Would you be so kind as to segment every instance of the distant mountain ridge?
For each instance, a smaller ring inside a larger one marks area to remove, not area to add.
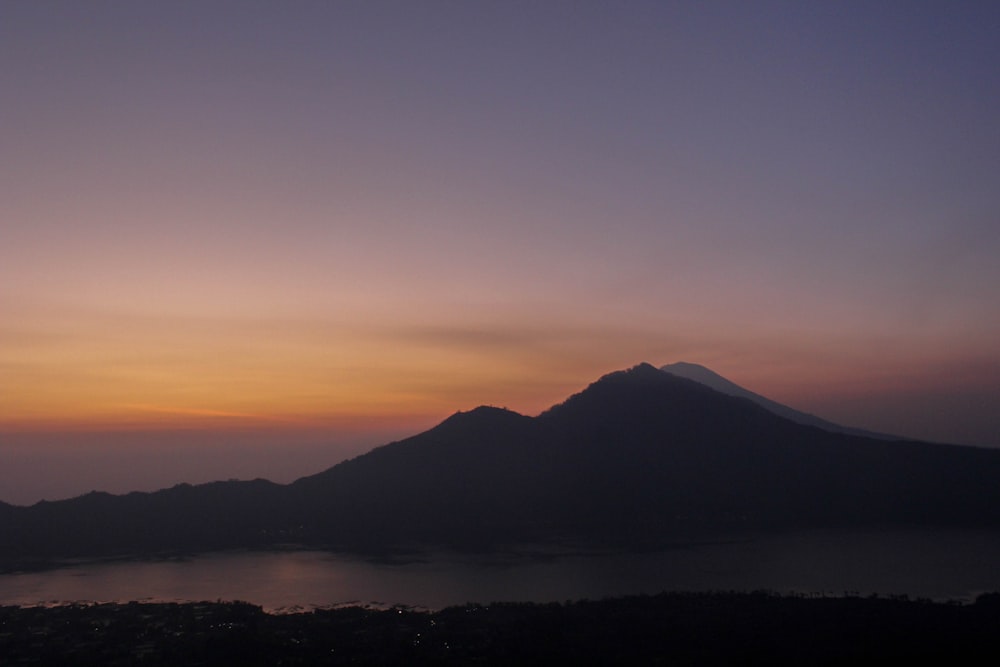
[[[285,486],[262,480],[177,486],[158,492],[114,496],[95,492],[72,500],[0,508],[0,564],[10,567],[57,557],[268,547],[290,544],[372,552],[426,544],[479,550],[528,541],[555,541],[629,548],[655,545],[701,536],[777,530],[898,525],[1000,527],[1000,451],[970,447],[870,439],[806,426],[778,415],[745,398],[730,396],[698,382],[644,365],[609,374],[534,418],[491,406],[457,413],[426,432],[383,446]]]
[[[687,362],[678,362],[660,367],[660,370],[681,377],[693,380],[725,394],[749,399],[773,413],[801,424],[820,428],[828,431],[884,440],[904,440],[905,438],[837,424],[779,403],[742,387],[701,365]]]

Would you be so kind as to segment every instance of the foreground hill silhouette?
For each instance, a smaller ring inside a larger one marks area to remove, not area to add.
[[[785,597],[759,592],[750,594],[715,593],[671,594],[549,604],[509,603],[452,607],[432,613],[397,608],[382,610],[354,607],[273,616],[248,603],[134,603],[22,608],[0,607],[0,654],[4,665],[268,665],[665,665],[728,665],[991,664],[995,661],[1000,610],[997,594],[985,594],[968,606],[892,598],[819,598]]]
[[[624,547],[649,546],[691,538],[766,530],[903,525],[1000,528],[1000,451],[967,447],[869,439],[803,425],[776,415],[749,400],[720,393],[703,384],[644,365],[610,374],[535,418],[488,406],[455,414],[430,431],[384,446],[286,486],[261,480],[178,486],[158,492],[115,496],[99,493],[26,507],[0,506],[0,557],[8,567],[59,557],[266,546],[288,543],[371,551],[418,545],[487,549],[513,542],[558,540]]]

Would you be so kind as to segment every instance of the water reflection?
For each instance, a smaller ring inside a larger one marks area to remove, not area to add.
[[[186,600],[247,600],[273,611],[350,604],[401,605],[436,608],[469,602],[528,600],[541,602],[659,592],[663,590],[766,590],[811,593],[904,594],[935,599],[968,599],[986,590],[1000,590],[1000,536],[986,532],[956,531],[894,531],[861,533],[817,532],[734,541],[683,545],[653,553],[625,554],[521,551],[475,556],[447,553],[425,553],[403,562],[375,561],[318,551],[230,552],[204,555],[182,560],[84,563],[51,571],[0,575],[0,604],[32,604],[67,601]]]

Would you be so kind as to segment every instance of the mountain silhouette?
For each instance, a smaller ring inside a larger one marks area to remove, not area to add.
[[[773,413],[801,424],[821,428],[828,431],[879,439],[894,440],[904,440],[901,437],[840,425],[784,405],[737,385],[726,378],[701,365],[687,362],[678,362],[660,367],[661,370],[671,374],[693,380],[725,394],[749,399]]]
[[[769,530],[900,525],[1000,527],[1000,451],[953,445],[871,439],[801,424],[773,413],[750,399],[723,394],[704,384],[644,364],[604,376],[579,393],[533,418],[492,406],[456,413],[429,431],[383,446],[285,486],[261,480],[178,486],[158,492],[115,496],[96,492],[70,500],[0,510],[0,559],[7,564],[65,556],[270,546],[291,543],[350,550],[377,551],[420,544],[482,549],[523,541],[557,541],[621,547],[649,546],[693,537]]]

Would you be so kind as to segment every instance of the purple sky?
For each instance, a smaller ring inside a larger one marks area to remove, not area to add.
[[[455,411],[488,402],[534,414],[607,372],[643,362],[698,362],[758,393],[845,424],[926,439],[1000,447],[1000,4],[992,2],[502,2],[19,2],[0,5],[0,469],[0,500],[26,501],[100,488],[123,490],[230,476],[288,478],[320,469],[389,437],[425,428]]]

